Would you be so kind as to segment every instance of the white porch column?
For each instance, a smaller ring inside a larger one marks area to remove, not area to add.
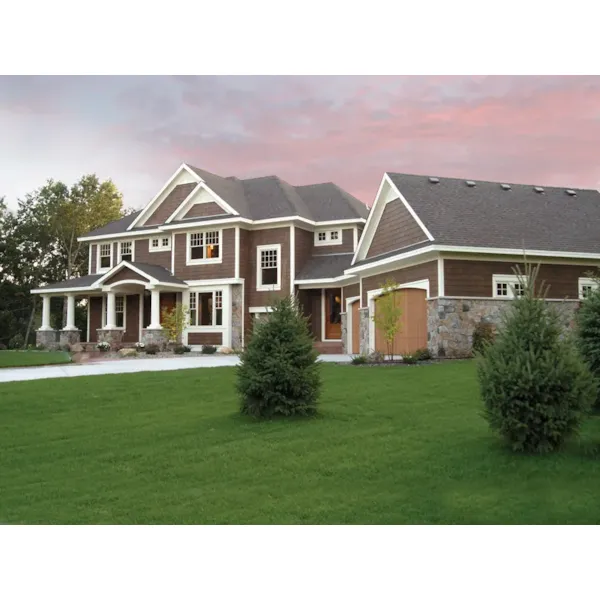
[[[115,299],[115,293],[111,291],[108,291],[106,301],[107,305],[107,311],[105,329],[116,329]]]
[[[162,329],[160,322],[160,290],[152,289],[151,292],[151,322],[147,329]]]
[[[50,322],[50,305],[51,297],[48,295],[43,295],[42,298],[43,302],[42,311],[42,324],[39,331],[51,331],[52,329]]]
[[[76,330],[75,321],[75,297],[72,293],[66,296],[67,300],[67,320],[66,325],[63,329],[63,331],[71,331]]]

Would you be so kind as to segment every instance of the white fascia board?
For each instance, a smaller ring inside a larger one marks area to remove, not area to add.
[[[97,235],[98,236],[86,236],[78,237],[76,241],[93,241],[114,240],[122,238],[142,237],[150,235],[155,235],[160,233],[161,229],[155,226],[153,229],[134,231],[128,231],[117,233]]]
[[[97,291],[100,289],[93,285],[92,286],[84,287],[59,288],[55,288],[49,289],[44,288],[34,289],[29,292],[32,294],[62,295],[69,293],[84,292]]]

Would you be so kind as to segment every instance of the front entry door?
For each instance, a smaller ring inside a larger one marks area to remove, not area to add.
[[[341,339],[341,288],[336,288],[334,289],[325,289],[325,340],[337,340]]]

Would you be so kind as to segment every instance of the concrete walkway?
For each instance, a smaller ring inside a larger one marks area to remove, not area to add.
[[[0,369],[0,383],[41,379],[113,374],[162,371],[229,366],[236,366],[239,362],[239,357],[228,355],[213,355],[211,356],[162,358],[150,359],[128,359],[108,361],[95,361],[91,363],[19,368],[6,368]],[[318,358],[323,362],[349,362],[352,358],[347,355],[322,355]]]

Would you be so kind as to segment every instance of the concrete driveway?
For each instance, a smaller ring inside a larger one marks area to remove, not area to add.
[[[232,366],[239,364],[239,357],[229,355],[212,355],[210,356],[162,358],[150,359],[129,359],[105,361],[96,361],[91,363],[19,368],[6,368],[0,369],[0,383],[41,379],[113,374],[164,371],[187,369]],[[349,362],[352,358],[347,355],[322,355],[318,358],[323,362]]]

